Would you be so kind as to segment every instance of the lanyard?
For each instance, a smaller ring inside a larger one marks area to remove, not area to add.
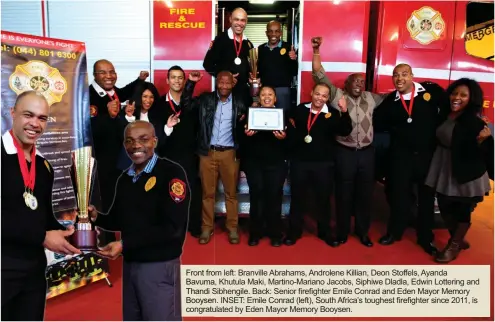
[[[234,46],[236,53],[236,57],[239,57],[242,47],[243,37],[242,33],[240,36],[240,43],[239,47],[237,47],[237,43],[236,38],[234,33],[233,38]]]
[[[316,121],[319,114],[320,114],[321,110],[321,108],[315,115],[313,119],[312,118],[312,104],[309,112],[307,126],[308,133],[309,135],[310,130]]]
[[[36,148],[33,144],[31,155],[31,166],[29,171],[28,169],[24,152],[14,136],[12,130],[9,131],[13,139],[14,144],[17,150],[18,160],[20,165],[20,169],[23,179],[25,188],[33,192],[35,184],[36,174]]]
[[[167,93],[169,102],[171,108],[175,115],[176,113],[178,117],[179,115],[180,117],[180,115],[182,111],[177,112],[176,110],[171,96],[170,93]]]
[[[409,103],[409,107],[407,107],[407,106],[404,99],[402,94],[400,93],[399,93],[402,104],[408,115],[410,119],[412,114],[413,108],[415,90],[415,86],[413,82],[413,88],[411,94],[411,98]]]

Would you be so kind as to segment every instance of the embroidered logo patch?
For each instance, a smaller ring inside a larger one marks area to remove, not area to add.
[[[172,179],[170,182],[169,186],[169,190],[171,198],[177,203],[181,202],[185,199],[186,195],[185,185],[184,182],[178,179]]]
[[[431,99],[431,95],[429,93],[425,93],[423,96],[423,98],[425,101],[429,101]]]
[[[286,49],[284,48],[283,47],[280,51],[280,54],[283,55],[286,53]]]
[[[97,106],[93,105],[91,105],[90,108],[90,116],[93,117],[97,116],[98,110]]]
[[[51,169],[49,164],[47,160],[45,160],[44,163],[48,171],[51,172]]]
[[[331,117],[332,114],[330,112],[325,114],[325,118],[327,118],[327,119]]]
[[[149,178],[145,185],[145,191],[147,192],[153,188],[155,186],[156,182],[156,177],[154,176],[150,178]]]

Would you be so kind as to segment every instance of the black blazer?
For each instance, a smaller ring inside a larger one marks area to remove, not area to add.
[[[478,116],[472,113],[463,113],[457,118],[452,137],[451,150],[452,174],[459,184],[463,184],[479,178],[487,171],[491,179],[493,179],[493,161],[494,143],[493,136],[487,139],[480,145],[477,140],[478,133],[484,128],[485,124]]]

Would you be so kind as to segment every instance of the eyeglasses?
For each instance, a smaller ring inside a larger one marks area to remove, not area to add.
[[[136,143],[141,144],[139,145],[144,145],[148,143],[155,138],[153,137],[150,138],[148,137],[141,138],[135,139],[130,138],[126,138],[124,142],[125,145],[133,145]]]

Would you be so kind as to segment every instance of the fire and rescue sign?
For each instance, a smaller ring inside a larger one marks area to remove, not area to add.
[[[445,23],[441,16],[439,12],[430,7],[425,6],[420,9],[413,12],[407,22],[407,28],[410,34],[411,38],[419,42],[420,44],[425,45],[429,44],[439,39],[445,29]]]

